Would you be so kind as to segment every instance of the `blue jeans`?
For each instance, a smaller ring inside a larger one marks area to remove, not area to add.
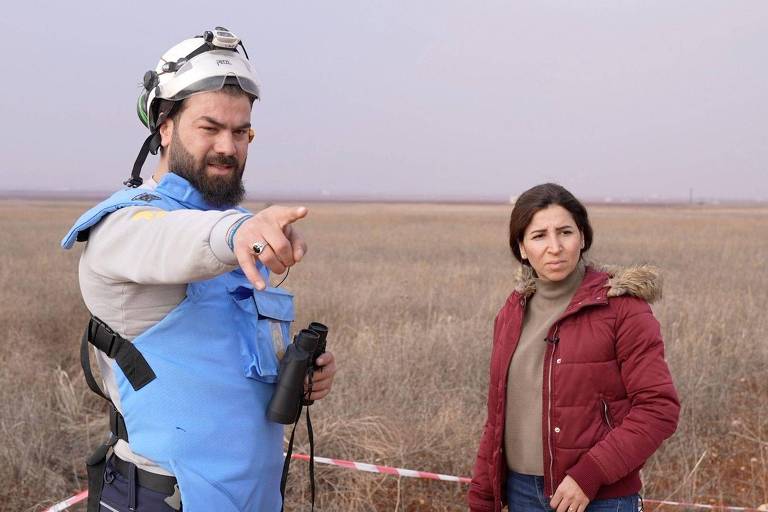
[[[553,510],[549,505],[550,498],[544,494],[544,478],[540,476],[527,475],[509,471],[507,479],[507,496],[510,512],[549,512]],[[616,498],[602,499],[591,501],[584,512],[640,512],[640,498],[638,494]]]

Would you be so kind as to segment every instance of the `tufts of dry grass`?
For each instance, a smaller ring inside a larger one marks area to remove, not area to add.
[[[505,241],[508,206],[373,205],[314,205],[301,227],[311,247],[306,260],[292,271],[284,286],[297,293],[298,328],[315,319],[331,326],[330,346],[342,366],[332,395],[312,408],[318,455],[460,475],[470,473],[484,417],[492,319],[509,292],[513,266]],[[763,306],[768,302],[768,209],[592,207],[596,236],[592,259],[617,264],[648,262],[661,266],[665,275],[664,299],[653,308],[663,325],[667,355],[684,406],[678,431],[644,468],[645,497],[751,506],[768,502],[768,346],[763,335],[768,325]],[[84,486],[84,457],[106,430],[103,404],[87,390],[78,367],[78,341],[87,316],[78,293],[76,267],[78,251],[62,252],[56,245],[69,224],[86,205],[70,203],[0,202],[0,217],[6,236],[0,239],[0,361],[0,509],[38,510]],[[443,482],[423,481],[317,466],[319,510],[360,510],[435,511],[464,510],[465,486]],[[305,462],[292,463],[288,510],[305,510],[309,501]],[[309,450],[301,428],[298,452]]]

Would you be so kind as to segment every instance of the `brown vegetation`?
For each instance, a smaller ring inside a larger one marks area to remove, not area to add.
[[[296,293],[299,326],[316,319],[332,327],[330,346],[342,366],[333,395],[312,407],[319,455],[468,476],[483,423],[492,319],[508,293],[514,264],[506,246],[507,206],[368,205],[315,205],[301,226],[311,247],[306,261],[294,269],[284,286]],[[768,301],[768,209],[645,208],[592,207],[596,236],[591,258],[608,263],[653,262],[665,271],[664,299],[654,309],[663,326],[668,359],[684,405],[678,433],[645,465],[645,497],[750,506],[768,502],[768,322],[764,309]],[[106,431],[103,402],[87,390],[79,370],[78,343],[87,315],[79,295],[76,272],[79,250],[64,252],[57,243],[85,204],[73,203],[4,201],[0,203],[0,283],[0,510],[39,510],[84,487],[84,457]],[[318,467],[319,510],[464,510],[465,486]],[[292,464],[289,510],[303,510],[308,502],[306,463],[297,461]],[[303,435],[297,451],[307,453]]]

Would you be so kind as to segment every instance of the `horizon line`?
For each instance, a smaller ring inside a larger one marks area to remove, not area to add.
[[[490,204],[507,205],[512,204],[512,197],[499,195],[464,195],[450,194],[440,195],[412,194],[408,195],[390,194],[352,194],[334,195],[312,194],[259,194],[251,195],[247,194],[242,203],[251,202],[273,203],[278,202],[347,203],[407,203]],[[579,199],[588,204],[611,205],[692,205],[768,205],[768,198],[759,199],[702,197],[697,198],[653,197],[585,197]],[[109,197],[115,190],[88,190],[70,191],[58,190],[0,189],[0,200],[62,200],[67,201],[90,200]]]

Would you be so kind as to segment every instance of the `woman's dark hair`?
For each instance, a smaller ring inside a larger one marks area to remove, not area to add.
[[[510,219],[509,236],[510,248],[515,258],[525,265],[529,265],[528,261],[523,259],[520,254],[519,243],[523,240],[525,231],[535,214],[551,205],[559,205],[568,211],[572,216],[584,238],[584,247],[581,251],[581,254],[589,250],[593,239],[593,233],[585,206],[562,186],[552,183],[547,183],[532,187],[519,196],[513,208]]]

